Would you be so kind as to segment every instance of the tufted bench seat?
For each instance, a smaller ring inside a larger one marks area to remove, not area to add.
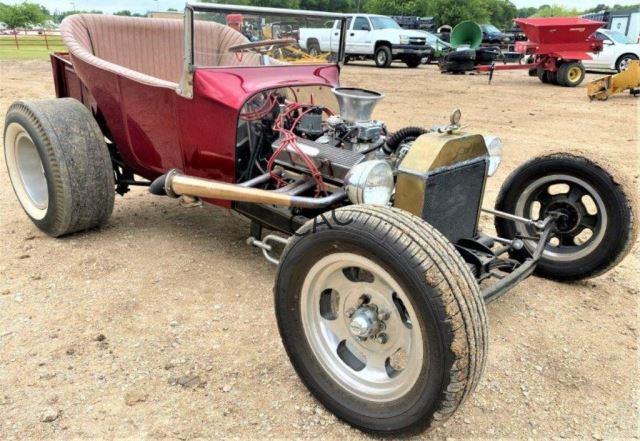
[[[183,69],[184,24],[182,20],[121,17],[108,15],[80,14],[67,17],[61,24],[61,35],[70,52],[72,57],[98,67],[143,83],[163,87],[177,88]],[[209,67],[216,66],[259,65],[261,61],[257,55],[249,54],[239,57],[229,51],[230,47],[249,42],[244,36],[228,27],[217,23],[199,21],[195,22],[195,48],[196,64]]]

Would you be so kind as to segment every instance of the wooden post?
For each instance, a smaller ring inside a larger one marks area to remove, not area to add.
[[[46,29],[43,29],[43,34],[45,42],[45,44],[48,51],[50,48],[48,42],[47,36],[47,32]]]
[[[18,35],[17,37],[18,31],[16,30],[18,29],[14,30],[14,37],[17,49],[19,50],[20,49],[18,41]]]

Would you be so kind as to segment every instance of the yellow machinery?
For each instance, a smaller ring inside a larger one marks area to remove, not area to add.
[[[612,95],[629,90],[631,94],[635,96],[640,94],[640,60],[635,60],[630,62],[627,69],[617,74],[604,77],[596,80],[588,84],[587,88],[587,92],[590,99],[606,100]]]

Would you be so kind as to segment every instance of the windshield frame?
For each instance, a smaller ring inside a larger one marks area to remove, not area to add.
[[[390,17],[386,16],[370,16],[369,19],[374,30],[395,29],[402,29],[398,23]],[[382,20],[388,23],[389,21],[396,25],[395,26],[387,27],[380,27],[376,25],[376,20]]]
[[[336,64],[340,67],[344,64],[346,47],[347,21],[349,15],[337,13],[276,8],[233,5],[213,3],[186,3],[184,13],[184,56],[183,71],[178,90],[179,95],[188,98],[193,98],[193,75],[196,68],[195,61],[195,43],[194,28],[195,12],[210,12],[260,14],[266,16],[290,16],[302,18],[322,18],[338,21],[341,32]],[[332,65],[332,62],[320,65]],[[296,68],[292,64],[289,68]]]

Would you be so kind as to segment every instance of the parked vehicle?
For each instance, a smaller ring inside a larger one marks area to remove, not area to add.
[[[509,38],[511,44],[515,43],[517,41],[524,41],[528,40],[526,35],[519,26],[515,23],[514,23],[512,27],[507,31],[505,33]]]
[[[346,47],[346,60],[361,59],[373,59],[378,67],[388,68],[395,59],[401,61],[411,68],[417,68],[423,60],[432,57],[434,51],[426,43],[426,39],[422,32],[402,29],[392,18],[386,16],[358,14],[350,17],[347,22]],[[336,49],[340,42],[340,24],[337,20],[331,28],[300,28],[300,46],[312,54]]]
[[[408,29],[428,31],[428,32],[435,31],[436,27],[436,22],[434,17],[403,16],[392,16],[391,18],[395,20],[403,29]]]
[[[513,38],[509,35],[504,33],[499,29],[495,26],[491,24],[481,24],[480,27],[482,31],[482,43],[488,45],[507,45],[514,42]]]
[[[488,340],[485,305],[533,274],[567,282],[597,276],[613,268],[630,250],[638,228],[626,180],[604,162],[576,153],[556,152],[533,158],[514,171],[503,185],[494,208],[481,208],[487,179],[496,173],[504,151],[500,138],[461,130],[461,111],[454,111],[447,124],[430,128],[406,127],[391,134],[384,122],[371,118],[374,105],[384,97],[378,92],[340,86],[340,64],[347,50],[342,39],[331,62],[291,65],[264,53],[265,48],[293,44],[290,39],[250,42],[239,32],[220,24],[227,13],[315,19],[337,19],[346,30],[347,16],[317,12],[215,4],[186,4],[185,21],[78,14],[65,19],[60,32],[71,54],[54,54],[52,61],[57,99],[16,101],[6,112],[3,148],[12,186],[29,219],[44,232],[56,238],[105,224],[113,210],[115,194],[125,195],[131,185],[145,185],[153,195],[180,199],[183,207],[209,203],[237,211],[252,220],[249,243],[261,249],[267,259],[278,265],[274,291],[277,323],[287,353],[300,378],[318,400],[341,419],[362,430],[385,435],[417,433],[449,419],[477,387],[486,361]],[[484,233],[479,226],[480,213],[495,216],[497,236]],[[256,302],[267,303],[266,292],[254,292]],[[264,236],[263,228],[278,231]]]
[[[634,42],[619,32],[605,29],[599,29],[595,34],[596,38],[603,43],[603,50],[597,53],[591,53],[592,60],[582,60],[586,69],[604,69],[615,70],[620,72],[626,69],[631,61],[640,59],[640,43]]]

